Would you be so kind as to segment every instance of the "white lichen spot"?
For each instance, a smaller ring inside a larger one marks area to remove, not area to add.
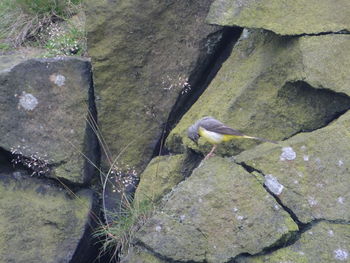
[[[308,155],[304,155],[303,158],[304,161],[309,161],[309,156]]]
[[[308,231],[309,236],[310,235],[313,235],[313,232],[312,231]]]
[[[318,183],[315,185],[319,188],[323,188],[324,186],[324,184],[322,183]]]
[[[331,230],[329,230],[328,233],[329,236],[332,237],[334,236],[334,232]]]
[[[237,206],[236,208],[235,206],[233,209],[233,212],[237,212],[238,210]]]
[[[155,227],[156,232],[160,232],[162,229],[162,227],[158,225],[158,226]]]
[[[31,94],[24,91],[23,91],[21,96],[19,96],[19,106],[25,109],[26,110],[30,111],[34,110],[37,105],[38,105],[38,101],[36,97],[35,97]]]
[[[49,78],[51,82],[52,82],[56,85],[60,87],[64,85],[65,83],[66,78],[62,75],[58,74],[51,74]]]
[[[299,148],[303,151],[307,150],[306,149],[306,146],[304,145]]]
[[[275,204],[274,207],[274,208],[277,212],[280,208],[279,205]]]
[[[240,221],[244,219],[244,217],[239,215],[238,216],[237,214],[236,219]]]
[[[285,161],[288,160],[286,161],[294,160],[296,158],[296,154],[292,147],[283,147],[282,150],[282,154],[281,152],[280,159],[281,161]]]
[[[316,206],[318,203],[316,199],[314,197],[310,196],[308,198],[308,202],[311,207]]]
[[[242,32],[241,39],[245,39],[249,37],[250,33],[248,29],[246,28],[244,28]]]
[[[181,214],[180,219],[181,222],[185,220],[186,216],[187,215],[182,215]]]
[[[198,201],[200,203],[202,203],[203,202],[202,198],[199,198]]]
[[[298,254],[302,255],[306,255],[305,254],[303,251],[299,251]]]
[[[344,261],[348,259],[348,252],[346,250],[340,249],[336,249],[338,250],[334,250],[334,258],[341,261]]]
[[[340,167],[344,165],[342,164],[344,164],[342,160],[340,160],[338,162],[338,166]]]
[[[337,200],[338,203],[343,204],[344,204],[344,197],[338,197]]]
[[[294,180],[294,184],[298,184],[299,183],[298,180]]]
[[[303,173],[301,172],[297,172],[297,174],[299,177],[303,177]]]
[[[276,178],[270,174],[269,174],[265,176],[265,181],[264,183],[267,188],[273,193],[276,195],[280,195],[282,193],[284,186],[278,182],[277,178]]]

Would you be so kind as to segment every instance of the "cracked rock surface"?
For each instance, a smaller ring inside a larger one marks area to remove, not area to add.
[[[294,0],[292,1],[286,0],[215,0],[211,6],[207,20],[209,23],[228,26],[236,26],[252,28],[262,28],[273,31],[278,34],[283,35],[315,34],[325,32],[337,32],[343,30],[350,31],[350,19],[348,11],[350,8],[350,2],[347,0],[340,0],[336,1],[330,0]]]
[[[248,135],[262,137],[274,140],[280,140],[302,131],[310,131],[327,125],[330,121],[350,107],[349,89],[350,85],[350,52],[348,48],[350,41],[350,35],[337,35],[294,37],[283,37],[261,30],[245,30],[230,56],[226,61],[212,82],[199,99],[183,117],[179,123],[171,132],[166,142],[167,147],[173,152],[182,152],[189,147],[201,152],[208,152],[211,146],[200,141],[199,149],[187,136],[188,127],[203,116],[212,116],[220,120],[230,127],[237,129]],[[235,140],[219,145],[217,153],[227,156],[234,155],[257,144],[255,140]]]
[[[307,133],[298,134],[285,141],[279,145],[264,144],[259,146],[254,149],[243,152],[234,159],[239,163],[243,163],[261,172],[265,175],[272,175],[284,188],[277,196],[285,206],[292,210],[301,222],[306,223],[316,219],[320,219],[350,221],[350,182],[349,178],[350,160],[350,149],[349,145],[350,135],[349,131],[350,123],[350,112],[348,112],[326,127]]]
[[[266,255],[254,257],[241,258],[236,261],[238,263],[266,263],[295,262],[306,262],[310,263],[329,262],[349,262],[350,258],[350,225],[344,225],[325,222],[320,222],[315,225],[303,233],[299,239],[293,244],[291,246],[285,247]]]
[[[203,162],[188,179],[178,185],[166,199],[161,210],[153,216],[137,235],[136,242],[157,254],[169,260],[175,260],[201,262],[225,262],[243,253],[255,254],[266,248],[277,244],[297,231],[298,227],[289,215],[261,185],[255,178],[231,160],[215,157]]]

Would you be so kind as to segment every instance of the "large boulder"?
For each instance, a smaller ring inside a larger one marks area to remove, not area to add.
[[[175,261],[206,262],[225,262],[243,253],[255,254],[266,248],[281,242],[297,231],[298,227],[289,215],[261,185],[255,178],[238,165],[228,159],[218,158],[212,158],[201,164],[188,179],[178,185],[165,200],[161,210],[154,215],[138,233],[136,243],[148,249],[160,257]]]
[[[10,56],[1,56],[0,65],[4,60],[6,67],[0,71],[0,111],[1,115],[0,128],[0,147],[8,151],[12,151],[17,157],[17,161],[36,171],[40,175],[51,175],[55,178],[65,179],[78,184],[89,183],[93,175],[93,167],[90,162],[97,164],[98,160],[97,140],[86,120],[87,117],[96,117],[93,94],[90,62],[86,59],[74,58],[33,59],[25,60],[17,56],[13,56],[13,60],[9,60]],[[53,168],[51,173],[47,173],[49,168]]]
[[[348,112],[326,127],[309,133],[302,133],[294,136],[279,145],[260,145],[254,149],[243,152],[235,158],[237,162],[241,163],[258,171],[265,175],[265,183],[272,193],[276,194],[283,205],[290,209],[302,223],[308,223],[314,220],[325,219],[335,221],[339,220],[349,222],[350,218],[350,195],[349,191],[350,187],[349,173],[350,165],[350,149],[349,145],[350,135],[349,131],[350,121],[350,112]]]
[[[87,256],[93,250],[88,245],[89,241],[85,239],[91,232],[92,222],[90,216],[92,212],[93,196],[91,190],[82,190],[73,194],[52,181],[30,177],[28,173],[24,171],[11,171],[5,170],[1,165],[0,180],[0,262],[14,262],[18,263],[33,262],[61,263],[66,262],[89,262]],[[76,253],[81,249],[87,249],[86,253],[82,254]]]
[[[252,136],[264,137],[268,139],[279,140],[287,138],[299,132],[313,130],[324,126],[349,108],[350,102],[350,52],[347,47],[350,43],[350,35],[334,35],[295,37],[281,37],[269,32],[258,30],[244,30],[241,38],[233,50],[231,55],[224,64],[210,85],[172,131],[167,139],[166,145],[173,152],[181,153],[188,147],[203,152],[209,151],[209,145],[201,143],[199,148],[187,138],[187,130],[189,126],[202,117],[210,115],[222,121],[228,125]],[[257,142],[250,140],[234,140],[218,147],[218,153],[224,155],[234,155],[257,144]]]
[[[309,230],[305,231],[297,241],[291,245],[277,250],[272,253],[262,256],[241,258],[236,261],[239,263],[274,263],[289,262],[302,263],[306,262],[310,263],[329,262],[349,262],[350,258],[350,226],[347,224],[344,225],[324,222],[320,222]]]
[[[201,78],[201,74],[215,54],[215,50],[223,36],[222,32],[219,27],[206,24],[205,19],[212,0],[193,1],[183,0],[157,1],[131,0],[114,1],[92,0],[85,1],[87,20],[88,42],[89,54],[93,60],[95,89],[98,99],[99,124],[107,145],[114,158],[119,152],[124,151],[119,157],[119,165],[128,165],[135,168],[140,173],[152,157],[155,147],[162,136],[162,132],[172,108],[179,96],[187,96],[187,92],[191,89],[188,83],[193,84]]]
[[[215,0],[211,6],[207,21],[211,23],[226,26],[236,26],[252,28],[261,28],[273,31],[281,35],[289,35],[312,34],[334,32],[345,30],[350,31],[350,19],[348,11],[350,8],[350,2],[347,0],[340,0],[336,1],[330,0],[295,0],[291,1],[287,0],[244,0]]]

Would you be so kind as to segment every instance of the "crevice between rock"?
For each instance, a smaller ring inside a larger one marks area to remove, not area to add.
[[[315,36],[332,35],[345,35],[350,34],[350,32],[348,30],[344,29],[345,30],[335,31],[337,32],[330,31],[315,33],[306,33],[300,34],[290,35],[288,36],[296,37],[311,36]]]
[[[312,227],[320,222],[327,222],[333,224],[345,224],[349,225],[350,222],[342,219],[337,220],[321,219],[315,219],[307,223],[304,223],[300,221],[295,213],[287,206],[282,202],[278,196],[273,193],[263,184],[263,186],[267,193],[269,193],[276,201],[289,215],[298,226],[299,230],[281,237],[277,242],[269,247],[264,248],[261,252],[253,255],[246,253],[240,254],[233,259],[228,263],[236,263],[239,258],[244,257],[251,257],[265,255],[270,254],[282,248],[292,245],[301,238],[301,235],[312,228]],[[241,166],[257,180],[256,176],[251,173],[255,172],[258,173],[264,177],[266,176],[262,171],[251,166],[243,162],[234,162]]]
[[[169,153],[164,147],[164,143],[169,133],[182,117],[197,100],[206,89],[214,78],[224,62],[226,61],[239,38],[242,32],[242,28],[234,27],[224,27],[222,31],[217,32],[208,37],[206,41],[212,38],[221,38],[214,51],[205,58],[199,58],[194,69],[188,79],[191,88],[189,92],[184,94],[179,94],[177,100],[171,110],[163,129],[162,134],[153,152],[153,157],[160,155],[165,155]]]

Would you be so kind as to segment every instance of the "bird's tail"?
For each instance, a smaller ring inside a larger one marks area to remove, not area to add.
[[[257,137],[249,136],[244,135],[244,138],[246,138],[258,140],[264,142],[268,142],[276,144],[278,144],[278,142],[271,140],[266,139]]]

